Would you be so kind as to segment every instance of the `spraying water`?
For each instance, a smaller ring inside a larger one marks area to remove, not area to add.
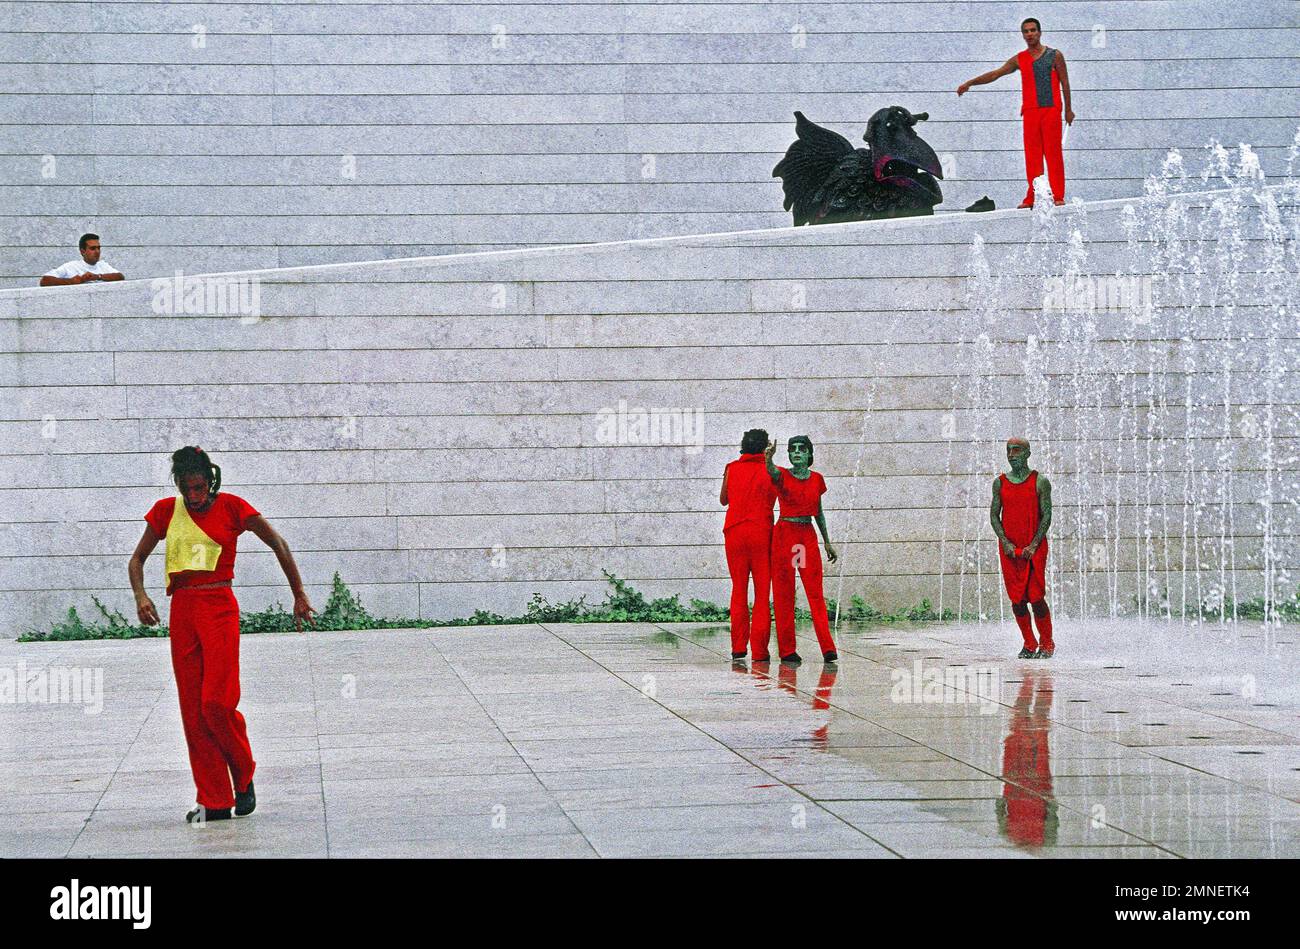
[[[986,617],[985,596],[1004,602],[987,514],[988,494],[1006,436],[1024,433],[1034,445],[1031,465],[1049,474],[1055,486],[1048,585],[1051,607],[1065,616],[1131,616],[1226,626],[1240,621],[1245,604],[1270,627],[1281,622],[1280,604],[1294,601],[1289,566],[1297,551],[1300,386],[1297,382],[1300,219],[1300,132],[1282,184],[1267,183],[1254,149],[1209,144],[1202,174],[1189,177],[1182,155],[1173,150],[1145,186],[1145,197],[1121,208],[1094,211],[1092,221],[1079,200],[1064,213],[1039,195],[1026,240],[994,245],[976,235],[971,248],[966,319],[947,430],[938,598],[941,611],[954,584],[958,613]],[[950,537],[949,509],[960,510],[957,536]],[[961,551],[950,564],[949,545]]]

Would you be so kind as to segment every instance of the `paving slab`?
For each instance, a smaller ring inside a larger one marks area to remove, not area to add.
[[[814,640],[801,630],[802,666],[731,661],[725,632],[709,624],[543,624],[245,636],[242,645],[243,704],[257,763],[259,810],[249,817],[195,828],[182,821],[195,796],[167,654],[156,641],[0,643],[0,668],[91,668],[104,676],[97,701],[0,703],[0,857],[787,857],[1049,859],[1292,858],[1300,856],[1300,696],[1294,640],[1243,625],[1227,630],[1116,620],[1073,623],[1061,617],[1053,660],[1017,661],[1015,629],[999,623],[916,624],[839,629],[840,663],[821,663]]]

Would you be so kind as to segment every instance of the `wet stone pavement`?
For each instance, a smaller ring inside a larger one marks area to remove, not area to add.
[[[250,817],[193,828],[182,820],[194,800],[166,641],[0,643],[0,670],[54,684],[62,669],[102,677],[102,692],[88,686],[80,704],[10,698],[0,705],[0,856],[156,857],[708,857],[712,856],[1089,858],[1300,857],[1300,729],[1295,632],[1243,624],[1238,630],[1057,619],[1058,654],[1051,660],[1017,661],[1018,635],[1010,624],[957,624],[841,630],[841,662],[825,666],[810,635],[801,631],[802,667],[730,662],[728,633],[719,625],[581,624],[247,635],[242,639],[243,702],[257,766],[258,811]]]

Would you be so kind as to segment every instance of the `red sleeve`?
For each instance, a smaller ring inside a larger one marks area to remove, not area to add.
[[[823,477],[817,472],[818,481],[819,495],[827,493],[827,486]]]
[[[242,533],[248,530],[248,521],[261,513],[240,496],[228,495],[232,503],[232,517],[237,533]]]
[[[165,538],[174,508],[175,498],[163,498],[156,502],[144,517],[148,525],[159,539]]]

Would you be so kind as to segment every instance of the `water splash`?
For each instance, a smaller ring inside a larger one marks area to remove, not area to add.
[[[967,286],[968,328],[960,341],[949,416],[958,422],[947,443],[938,599],[941,609],[955,580],[958,611],[985,614],[985,595],[1004,602],[986,512],[988,488],[1008,434],[1025,434],[1034,444],[1032,465],[1052,476],[1057,512],[1050,535],[1049,592],[1053,608],[1068,616],[1128,616],[1224,626],[1238,622],[1242,602],[1262,596],[1265,626],[1280,623],[1279,604],[1293,596],[1290,570],[1300,509],[1296,463],[1300,458],[1297,352],[1300,130],[1288,152],[1286,180],[1270,186],[1254,148],[1208,143],[1200,174],[1190,174],[1182,154],[1172,149],[1144,185],[1145,196],[1118,209],[1101,209],[1098,228],[1078,201],[1066,212],[1052,206],[1050,193],[1038,193],[1027,240],[1014,245],[973,242]],[[960,515],[959,533],[950,531],[949,510]],[[949,545],[960,546],[955,565],[948,556]],[[1022,395],[1018,407],[1007,401],[1009,392]]]

